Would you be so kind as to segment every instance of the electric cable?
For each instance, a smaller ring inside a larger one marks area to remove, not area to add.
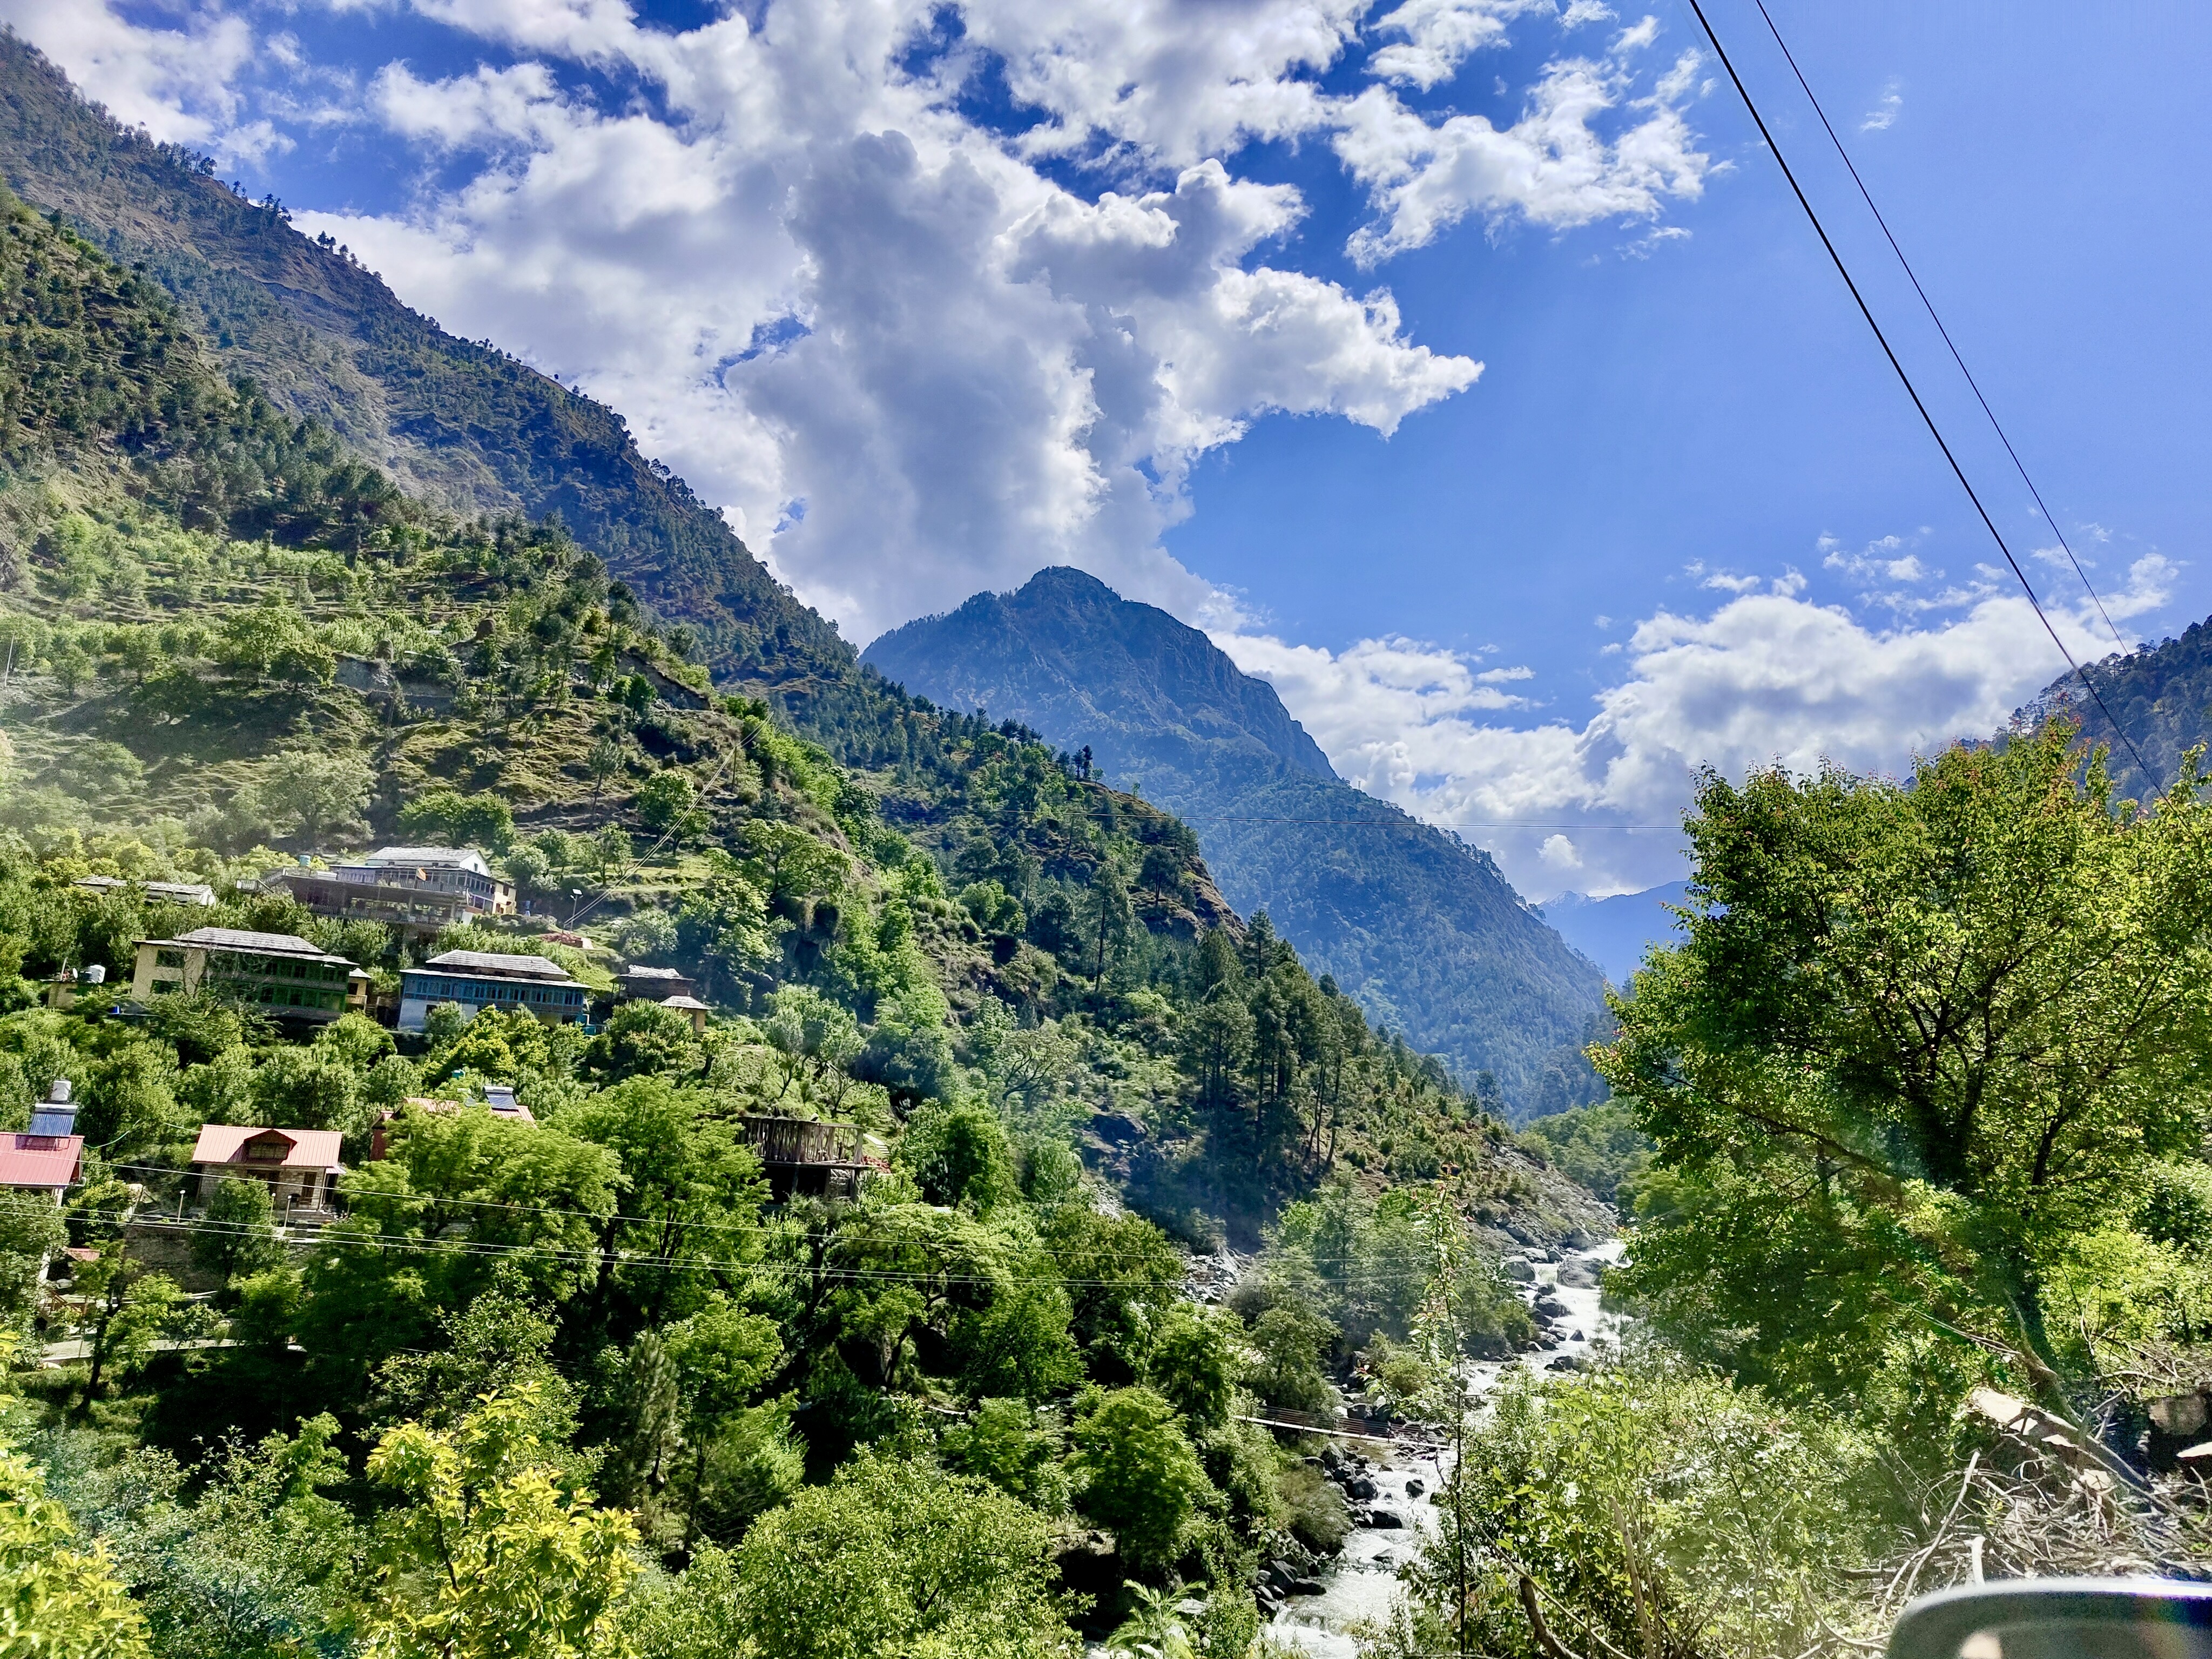
[[[1780,32],[1764,0],[1753,1],[1839,156],[1959,368],[2046,522],[2051,525],[2069,561],[2123,653],[2129,648],[2051,513],[1936,310],[1805,76]]]
[[[1698,0],[1686,1],[1766,145],[1893,369],[1968,498],[2020,584],[2033,611],[2075,677],[2079,679],[2148,779],[2156,776],[2133,740],[2112,714],[2100,692],[2065,645],[2036,595],[2033,585],[1973,486],[1865,299],[1843,258],[1778,145]]]

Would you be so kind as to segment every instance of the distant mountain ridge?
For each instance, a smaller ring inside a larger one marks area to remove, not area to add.
[[[1601,1005],[1601,975],[1522,902],[1486,854],[1342,782],[1269,684],[1243,673],[1202,634],[1154,607],[1129,601],[1084,572],[1053,568],[1012,594],[978,594],[951,612],[905,624],[868,647],[864,664],[938,702],[1018,720],[1067,750],[1088,745],[1116,787],[1130,788],[1191,823],[1221,890],[1242,915],[1262,909],[1316,972],[1325,972],[1416,1047],[1442,1054],[1465,1079],[1492,1073],[1516,1114],[1524,1114]]]
[[[620,416],[487,344],[458,339],[401,302],[373,271],[291,227],[280,206],[240,198],[214,176],[212,162],[122,126],[80,98],[62,72],[27,41],[0,29],[0,177],[23,199],[64,219],[121,263],[138,265],[166,289],[231,376],[251,378],[280,410],[327,423],[352,450],[418,496],[460,514],[554,514],[659,616],[690,625],[716,678],[777,695],[799,713],[823,695],[852,700],[855,654],[831,624],[782,587],[714,511],[666,469],[641,455]]]
[[[1636,892],[1593,899],[1579,893],[1565,893],[1541,906],[1545,918],[1569,944],[1602,969],[1613,986],[1625,988],[1651,945],[1677,941],[1676,921],[1663,907],[1687,903],[1687,881],[1680,880]]]

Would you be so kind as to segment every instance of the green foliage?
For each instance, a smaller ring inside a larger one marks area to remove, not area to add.
[[[259,1181],[225,1178],[205,1205],[200,1228],[192,1234],[191,1246],[194,1265],[225,1281],[260,1273],[283,1261],[283,1249],[276,1237],[274,1207],[268,1187]]]
[[[636,1534],[629,1516],[593,1508],[590,1492],[567,1486],[535,1431],[533,1401],[524,1393],[489,1397],[451,1433],[409,1424],[386,1434],[368,1458],[368,1478],[404,1501],[377,1527],[377,1588],[365,1619],[366,1653],[396,1659],[549,1659],[602,1652],[613,1628],[612,1609],[638,1569],[629,1550]]]
[[[55,1659],[138,1659],[148,1652],[144,1617],[116,1579],[102,1549],[76,1549],[74,1530],[62,1505],[46,1496],[40,1471],[10,1447],[0,1451],[0,1651]]]
[[[1170,1310],[1154,1330],[1144,1361],[1144,1381],[1172,1404],[1194,1432],[1218,1428],[1226,1425],[1239,1369],[1238,1352],[1243,1334],[1232,1320],[1180,1304]]]
[[[761,1659],[859,1659],[878,1655],[924,1658],[1036,1659],[1072,1654],[1076,1647],[1051,1590],[1048,1526],[1042,1516],[988,1484],[947,1474],[932,1465],[863,1455],[827,1486],[810,1488],[754,1526],[738,1550],[724,1637],[750,1640]]]
[[[1607,1200],[1632,1206],[1635,1180],[1648,1164],[1652,1142],[1637,1128],[1633,1109],[1626,1102],[1611,1100],[1595,1105],[1577,1108],[1533,1121],[1521,1136],[1521,1146],[1541,1157],[1578,1183]]]
[[[69,1242],[61,1212],[45,1193],[13,1188],[0,1192],[0,1326],[21,1332],[37,1310],[39,1286],[48,1261]]]
[[[1060,1462],[1060,1436],[1028,1401],[1020,1399],[986,1398],[978,1401],[973,1416],[946,1431],[940,1443],[940,1456],[953,1472],[981,1479],[1048,1515],[1064,1510],[1067,1499],[1067,1480]]]
[[[1328,1322],[1308,1309],[1294,1303],[1266,1309],[1255,1322],[1248,1338],[1254,1356],[1243,1381],[1269,1407],[1310,1413],[1326,1413],[1334,1404],[1334,1393],[1320,1366],[1321,1352],[1334,1334]]]
[[[1193,1515],[1212,1488],[1179,1421],[1175,1407],[1152,1389],[1142,1386],[1085,1394],[1069,1432],[1077,1504],[1087,1518],[1114,1533],[1120,1554],[1134,1572],[1148,1576],[1163,1575],[1182,1554]]]
[[[1856,1396],[1863,1409],[1921,1397],[1931,1334],[1960,1329],[2063,1410],[2063,1378],[2089,1365],[2052,1302],[2081,1241],[2130,1208],[2155,1159],[2197,1147],[2208,1123],[2200,1067],[2212,963],[2203,946],[2212,835],[2190,775],[2148,811],[2113,814],[2095,761],[2081,783],[2063,729],[1992,752],[1955,749],[1920,763],[1910,787],[1831,772],[1808,780],[1763,773],[1739,789],[1709,775],[1688,829],[1697,860],[1685,945],[1656,954],[1618,1010],[1623,1033],[1598,1064],[1660,1148],[1638,1199],[1641,1228],[1620,1287],[1695,1351],[1785,1388]],[[1945,1363],[1971,1371],[1986,1362],[1975,1347],[1958,1348]]]
[[[961,1206],[983,1213],[1021,1198],[1014,1164],[1006,1132],[990,1111],[973,1104],[931,1102],[910,1118],[899,1150],[900,1163],[915,1178],[925,1198],[932,1203]]]
[[[398,826],[402,834],[418,842],[457,847],[477,847],[497,852],[506,852],[514,838],[513,809],[499,796],[486,794],[470,795],[448,788],[433,790],[409,802],[399,813]]]
[[[1879,1537],[1873,1450],[1818,1413],[1796,1414],[1674,1359],[1650,1352],[1586,1378],[1540,1382],[1510,1375],[1440,1493],[1439,1528],[1407,1576],[1425,1645],[1534,1659],[1540,1651],[1522,1607],[1522,1579],[1532,1579],[1546,1606],[1571,1607],[1577,1625],[1616,1651],[1654,1654],[1799,1652],[1817,1638],[1823,1612],[1841,1603],[1847,1571],[1863,1564]]]

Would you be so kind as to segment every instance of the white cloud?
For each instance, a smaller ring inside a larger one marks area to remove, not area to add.
[[[410,9],[410,45],[433,23],[453,31],[434,58],[387,62],[376,29],[342,70],[317,66],[299,43],[297,0],[182,0],[164,27],[125,24],[119,0],[25,0],[27,27],[94,94],[170,137],[356,128],[347,142],[386,143],[422,161],[418,195],[398,211],[294,211],[301,229],[333,234],[411,302],[461,335],[489,337],[623,411],[643,445],[717,504],[778,574],[857,638],[1062,561],[1186,616],[1234,626],[1238,603],[1176,563],[1161,538],[1188,511],[1190,467],[1270,413],[1334,416],[1389,436],[1408,417],[1474,385],[1482,364],[1413,339],[1388,286],[1354,290],[1299,268],[1300,193],[1239,175],[1233,157],[1250,140],[1327,139],[1376,216],[1356,246],[1367,264],[1433,240],[1462,217],[1522,218],[1555,231],[1620,217],[1650,233],[1664,204],[1695,196],[1705,166],[1682,115],[1688,70],[1640,64],[1648,19],[1605,53],[1551,62],[1513,126],[1412,110],[1392,88],[1435,87],[1510,29],[1557,30],[1552,0],[840,0],[729,7],[690,30],[644,26],[629,0],[319,0],[328,9]],[[980,123],[964,100],[988,65],[1033,124],[1013,131]],[[1350,64],[1372,78],[1352,95],[1322,77]]]
[[[1640,101],[1643,118],[1610,140],[1600,132],[1599,119],[1623,101],[1630,75],[1620,55],[1603,61],[1564,59],[1547,65],[1517,123],[1501,130],[1481,114],[1459,114],[1432,125],[1382,87],[1370,88],[1345,104],[1334,142],[1338,154],[1378,206],[1380,221],[1355,233],[1348,246],[1356,259],[1366,265],[1425,245],[1472,212],[1496,221],[1515,216],[1559,230],[1609,218],[1651,219],[1666,198],[1695,199],[1711,161],[1698,150],[1680,106],[1694,80],[1695,55],[1686,54],[1666,91]],[[1649,38],[1641,25],[1623,37],[1632,50]]]
[[[1338,654],[1249,635],[1214,635],[1243,669],[1267,678],[1346,779],[1435,823],[1539,825],[1529,829],[1465,829],[1526,892],[1543,897],[1561,889],[1563,824],[1614,825],[1572,832],[1577,889],[1594,893],[1633,890],[1680,874],[1679,837],[1668,830],[1690,799],[1696,769],[1707,763],[1732,776],[1777,762],[1805,771],[1828,759],[1860,771],[1901,771],[1914,756],[1962,735],[1987,736],[2064,669],[2031,606],[2014,592],[1990,594],[1942,626],[1875,629],[1842,609],[1771,589],[1733,596],[1707,617],[1659,611],[1634,628],[1620,683],[1597,694],[1589,719],[1516,726],[1497,723],[1491,690],[1456,653],[1405,640],[1365,642]],[[2140,615],[2165,602],[2176,568],[2155,554],[2136,561],[2124,590],[2106,600],[2116,616]],[[2051,613],[2076,659],[2100,655],[2095,616],[2072,610]]]
[[[82,0],[10,0],[6,22],[64,68],[126,125],[144,125],[156,139],[210,149],[224,160],[255,159],[284,144],[268,122],[241,120],[241,99],[237,82],[256,57],[255,34],[246,21],[215,4],[185,2],[157,24],[136,22],[106,3],[84,3]]]
[[[1863,116],[1860,124],[1860,131],[1868,132],[1887,131],[1901,115],[1902,104],[1901,82],[1893,77],[1887,84],[1875,107]]]
[[[1548,9],[1550,0],[1406,0],[1374,24],[1378,33],[1404,37],[1373,53],[1367,65],[1368,73],[1383,80],[1428,89],[1452,77],[1466,58],[1481,48],[1504,44],[1510,20],[1540,5]]]

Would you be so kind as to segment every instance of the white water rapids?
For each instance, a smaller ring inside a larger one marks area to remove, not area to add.
[[[1378,1491],[1370,1507],[1394,1511],[1406,1522],[1400,1529],[1357,1528],[1351,1534],[1340,1557],[1324,1573],[1322,1595],[1291,1597],[1267,1631],[1273,1640],[1318,1659],[1356,1659],[1356,1627],[1384,1621],[1398,1589],[1396,1571],[1436,1529],[1435,1510],[1430,1500],[1449,1471],[1440,1455],[1401,1451],[1384,1467],[1376,1443],[1355,1442],[1376,1464],[1366,1472]],[[1566,1311],[1555,1328],[1563,1338],[1507,1362],[1470,1362],[1467,1371],[1478,1395],[1487,1392],[1510,1365],[1540,1370],[1562,1354],[1578,1354],[1618,1331],[1618,1317],[1601,1310],[1599,1289],[1558,1285],[1559,1264],[1537,1264],[1535,1290],[1549,1285]],[[1619,1259],[1623,1243],[1614,1239],[1587,1250],[1565,1254],[1598,1269]],[[1421,1481],[1423,1492],[1409,1498],[1405,1490],[1408,1479]]]

